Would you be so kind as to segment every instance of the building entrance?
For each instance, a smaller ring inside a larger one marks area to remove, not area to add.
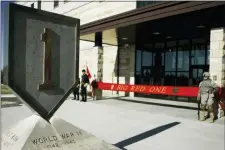
[[[209,43],[207,39],[201,38],[199,39],[182,40],[172,41],[165,41],[163,45],[161,42],[161,44],[156,43],[149,46],[140,48],[136,50],[136,69],[135,84],[149,85],[180,86],[198,86],[203,77],[203,73],[209,71],[209,60],[208,62],[209,54]],[[161,98],[174,99],[174,97],[169,96],[157,95],[136,94],[136,96],[141,96],[157,98],[157,97]],[[164,48],[158,48],[160,44]],[[176,96],[175,99],[180,99]],[[182,100],[185,98],[181,98]]]
[[[162,19],[151,21],[136,25],[135,35],[136,39],[135,43],[136,47],[136,53],[135,84],[153,85],[172,86],[198,86],[203,77],[203,73],[209,71],[210,39],[210,33],[211,29],[217,27],[224,26],[224,24],[220,19],[216,17],[215,13],[220,14],[218,10],[220,9],[209,9],[204,11],[198,11],[194,12]],[[188,98],[175,97],[160,95],[139,94],[135,93],[139,96],[144,96],[156,98],[156,97],[174,99],[180,99],[185,100]],[[203,20],[200,19],[207,16],[213,21]]]
[[[165,69],[164,66],[165,66],[164,62],[165,52],[164,54],[164,49],[154,49],[155,52],[149,52],[151,57],[149,57],[149,61],[151,61],[151,62],[149,66],[142,66],[141,69],[142,83],[146,85],[164,85],[164,75],[165,77],[164,70]]]

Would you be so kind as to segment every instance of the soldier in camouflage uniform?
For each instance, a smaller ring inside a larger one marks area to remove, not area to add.
[[[202,121],[206,120],[207,116],[206,115],[206,109],[208,109],[208,114],[210,117],[210,122],[213,123],[214,121],[214,112],[213,108],[214,100],[214,95],[216,91],[217,93],[218,88],[216,84],[210,79],[210,74],[207,72],[206,71],[203,75],[203,80],[199,85],[199,91],[198,95],[197,100],[201,101],[201,107],[200,116],[200,120]]]

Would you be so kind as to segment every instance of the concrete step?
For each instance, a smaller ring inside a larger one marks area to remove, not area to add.
[[[4,94],[2,95],[1,96],[1,100],[4,101],[14,101],[19,99],[14,95],[12,94]]]

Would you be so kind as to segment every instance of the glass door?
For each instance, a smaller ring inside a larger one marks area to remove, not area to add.
[[[153,80],[152,67],[142,67],[141,69],[142,79],[142,83],[140,84],[148,85],[152,85],[153,84]]]
[[[207,65],[195,65],[197,66],[192,66],[191,69],[191,85],[194,86],[198,86],[199,84],[203,79],[203,73],[208,71],[209,70],[209,66]]]
[[[153,81],[154,83],[152,84],[157,85],[164,85],[164,76],[165,78],[164,69],[164,51],[161,49],[156,49],[154,53],[153,54],[153,65],[152,69],[154,81],[153,79]]]

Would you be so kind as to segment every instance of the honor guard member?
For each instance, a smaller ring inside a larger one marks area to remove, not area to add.
[[[79,96],[80,82],[80,78],[78,77],[75,82],[75,85],[73,93],[74,95],[74,100],[79,100]]]
[[[89,79],[87,74],[86,73],[86,72],[83,68],[82,72],[81,83],[81,89],[82,101],[85,102],[87,101],[87,87],[89,83]]]
[[[209,114],[210,118],[210,122],[213,123],[214,121],[214,112],[213,108],[214,100],[214,95],[216,91],[217,93],[218,88],[216,84],[210,79],[210,74],[207,72],[206,71],[203,75],[203,80],[199,85],[199,91],[198,95],[197,100],[201,102],[200,107],[200,120],[203,121],[208,117]],[[207,117],[206,115],[206,109],[208,109]]]

